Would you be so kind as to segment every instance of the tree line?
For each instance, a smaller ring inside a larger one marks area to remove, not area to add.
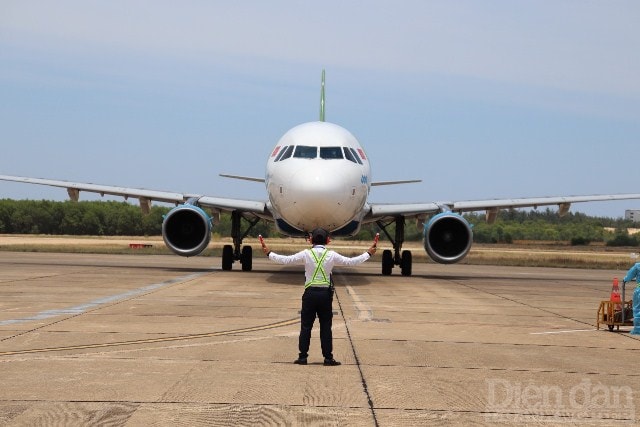
[[[601,217],[593,217],[580,213],[569,213],[563,217],[559,216],[557,212],[547,208],[541,211],[535,210],[526,211],[516,210],[502,210],[494,224],[487,224],[482,214],[469,214],[464,216],[473,225],[474,241],[478,243],[511,243],[517,240],[563,242],[569,242],[573,245],[584,245],[593,242],[603,242],[611,246],[638,246],[639,242],[637,237],[629,235],[628,228],[634,228],[634,224],[631,220]]]
[[[136,235],[156,236],[161,234],[163,217],[172,207],[153,205],[149,215],[143,215],[140,207],[127,202],[101,201],[62,202],[42,200],[21,200],[1,199],[0,204],[0,233],[7,234],[93,235],[102,236]],[[638,239],[626,231],[635,225],[629,220],[600,217],[592,217],[579,213],[570,213],[563,217],[551,209],[541,210],[502,210],[494,224],[487,224],[482,213],[473,213],[463,215],[473,227],[475,243],[511,243],[517,240],[568,242],[578,245],[593,242],[604,242],[611,245],[628,246],[638,246]],[[231,236],[231,216],[223,213],[214,224],[214,234],[223,237]],[[405,241],[416,241],[422,239],[422,225],[408,219],[405,224]],[[250,231],[249,236],[278,236],[273,223],[261,221]],[[369,240],[380,230],[376,224],[366,224],[354,239]],[[386,228],[390,235],[394,236],[394,224]]]
[[[173,207],[153,205],[148,215],[144,215],[139,206],[127,202],[107,201],[82,201],[78,202],[66,201],[62,202],[43,200],[21,200],[1,199],[0,204],[0,233],[7,234],[87,235],[106,236],[158,236],[162,234],[162,223],[164,217]],[[227,238],[231,233],[231,218],[229,214],[222,214],[219,221],[214,221],[213,233]],[[272,224],[261,222],[254,227],[249,235],[255,237],[259,234],[266,236],[277,234]]]
[[[158,206],[153,206],[149,215],[142,215],[140,207],[125,202],[105,201],[61,202],[42,200],[18,200],[2,199],[0,203],[0,233],[11,234],[87,235],[107,236],[130,235],[160,235],[163,216],[170,209]]]

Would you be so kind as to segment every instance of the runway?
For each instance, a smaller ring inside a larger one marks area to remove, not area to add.
[[[338,367],[323,367],[316,324],[308,366],[295,366],[303,267],[281,267],[257,255],[251,272],[221,271],[219,258],[199,257],[185,259],[172,256],[56,254],[1,252],[0,265],[0,426],[34,425],[350,425],[359,426],[535,424],[602,425],[638,424],[640,407],[639,338],[624,332],[595,331],[597,304],[609,296],[613,276],[622,277],[626,271],[555,269],[458,265],[414,264],[412,277],[380,275],[379,257],[358,267],[335,270],[336,294],[334,301],[334,356],[344,364]]]

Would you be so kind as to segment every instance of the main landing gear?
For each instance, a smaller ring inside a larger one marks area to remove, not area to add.
[[[245,220],[250,224],[243,234],[241,228],[241,221],[243,217],[239,211],[232,211],[231,216],[232,224],[231,235],[233,239],[233,245],[224,245],[222,253],[222,269],[226,271],[231,270],[234,261],[240,261],[243,271],[252,271],[252,246],[246,246],[242,247],[242,242],[249,232],[260,220],[258,217],[250,219],[245,217]]]
[[[405,216],[396,216],[392,221],[385,223],[378,221],[376,223],[384,233],[393,245],[393,252],[390,250],[384,250],[382,254],[382,275],[391,275],[393,267],[397,265],[400,266],[402,276],[411,276],[412,272],[412,256],[411,251],[407,250],[401,251],[404,239]],[[395,238],[391,237],[386,228],[395,222]]]

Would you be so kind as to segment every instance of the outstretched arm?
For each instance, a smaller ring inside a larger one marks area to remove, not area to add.
[[[301,251],[295,254],[286,256],[277,254],[271,251],[264,241],[264,240],[260,234],[259,239],[261,244],[263,252],[269,259],[277,263],[282,264],[304,264],[305,260],[305,250]]]
[[[355,257],[346,257],[334,252],[334,256],[332,258],[335,265],[342,265],[351,266],[359,264],[367,261],[370,257],[374,255],[377,249],[377,243],[379,236],[378,233],[372,245],[368,249],[365,253]]]

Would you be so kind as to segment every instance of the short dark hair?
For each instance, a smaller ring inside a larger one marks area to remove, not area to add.
[[[313,244],[322,245],[327,244],[329,234],[325,229],[321,228],[317,228],[312,231],[312,242]]]

